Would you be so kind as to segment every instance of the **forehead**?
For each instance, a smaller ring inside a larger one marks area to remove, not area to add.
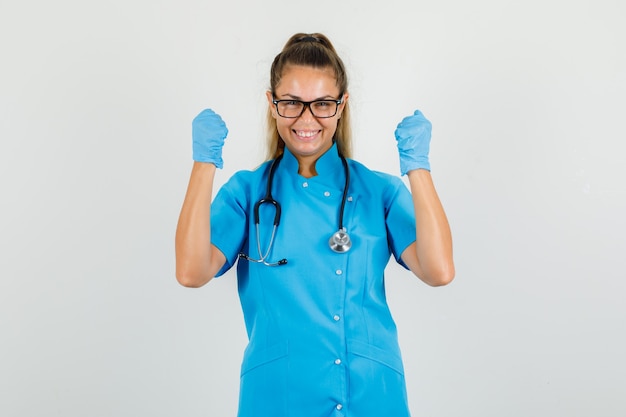
[[[315,97],[319,97],[327,95],[335,95],[339,94],[336,79],[334,72],[331,67],[321,68],[316,68],[308,66],[296,66],[293,65],[285,67],[280,81],[276,87],[276,94],[288,94],[302,97],[309,94],[315,95]]]

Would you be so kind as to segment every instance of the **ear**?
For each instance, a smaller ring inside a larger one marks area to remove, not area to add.
[[[276,109],[272,101],[273,101],[273,96],[272,92],[268,90],[267,92],[266,90],[266,96],[268,103],[269,109],[272,115],[275,119],[277,118]]]
[[[343,110],[349,98],[349,93],[347,92],[345,92],[343,96],[343,99],[342,104],[340,104],[337,114],[337,118],[340,119],[342,115]]]

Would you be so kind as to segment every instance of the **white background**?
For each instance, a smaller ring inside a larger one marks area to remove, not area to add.
[[[224,149],[225,168],[218,173],[218,186],[237,170],[252,168],[262,161],[264,101],[271,61],[292,33],[320,31],[330,36],[349,69],[354,117],[356,158],[373,169],[399,173],[393,130],[402,118],[419,107],[433,123],[431,158],[434,178],[453,229],[457,278],[449,287],[430,288],[394,264],[387,270],[388,300],[398,323],[413,415],[433,417],[626,416],[626,296],[625,225],[626,8],[621,0],[429,1],[366,2],[362,0],[260,1],[0,1],[0,11],[0,415],[9,417],[235,416],[239,367],[246,340],[233,272],[199,289],[182,288],[174,278],[174,232],[191,167],[191,119],[208,106],[220,113],[231,130]]]

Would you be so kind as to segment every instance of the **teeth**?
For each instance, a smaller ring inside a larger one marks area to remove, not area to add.
[[[296,134],[301,137],[305,137],[306,138],[314,136],[316,133],[317,135],[317,131],[296,131]]]

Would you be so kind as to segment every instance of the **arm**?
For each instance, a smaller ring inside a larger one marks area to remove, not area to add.
[[[225,257],[211,242],[211,235],[210,214],[213,185],[216,169],[222,167],[221,150],[228,131],[222,119],[216,114],[210,110],[204,110],[193,121],[193,156],[194,162],[189,183],[177,225],[175,241],[176,263],[176,278],[181,285],[188,287],[199,287],[210,281],[224,264]]]
[[[210,163],[194,162],[187,191],[180,215],[176,231],[175,245],[176,249],[176,278],[181,285],[189,287],[199,287],[210,281],[224,264],[225,257],[211,242],[210,210],[213,184],[216,166]]]
[[[426,283],[432,286],[446,285],[453,280],[455,272],[453,260],[451,231],[445,213],[434,186],[430,172],[424,169],[409,171],[408,176],[415,210],[416,222],[416,241],[406,249],[402,255],[402,259],[412,272]]]
[[[401,166],[401,173],[408,176],[413,200],[416,222],[416,241],[403,252],[402,259],[412,272],[423,281],[432,286],[446,285],[453,280],[455,273],[453,258],[451,233],[445,212],[437,194],[430,172],[428,157],[431,132],[431,123],[417,110],[413,115],[406,118],[398,125],[395,134],[398,144]]]

